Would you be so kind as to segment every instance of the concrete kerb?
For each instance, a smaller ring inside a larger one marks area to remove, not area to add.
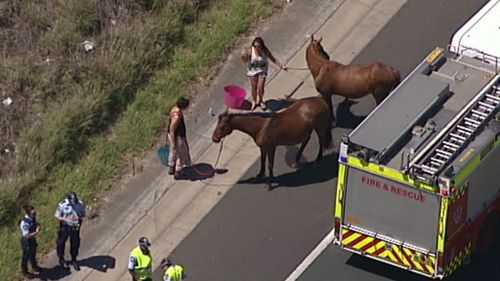
[[[133,224],[134,228],[119,232],[121,238],[115,245],[99,247],[99,253],[107,253],[116,258],[116,268],[105,274],[97,272],[91,272],[88,268],[83,280],[117,280],[122,278],[126,272],[126,263],[129,251],[136,245],[138,237],[145,235],[150,237],[154,246],[155,263],[159,262],[159,255],[168,255],[237,181],[259,157],[259,152],[252,140],[240,133],[234,133],[226,139],[223,152],[217,168],[227,168],[229,172],[200,182],[191,182],[187,181],[175,182],[170,179],[164,170],[161,176],[144,188],[150,188],[154,190],[153,194],[145,197],[142,201],[151,203],[144,205],[139,214],[122,223]],[[335,13],[331,20],[325,19],[325,24],[313,32],[318,36],[324,35],[323,45],[328,52],[335,55],[333,59],[347,63],[352,59],[354,54],[368,43],[356,45],[353,49],[345,42],[341,46],[341,42],[355,34],[357,25],[361,20],[366,23],[372,10],[379,10],[376,5],[387,4],[392,0],[367,1],[351,0],[341,6],[342,1],[336,1],[339,7],[332,8],[331,14]],[[310,78],[309,71],[301,71],[291,70],[287,72],[280,71],[274,76],[270,76],[266,88],[266,99],[281,99],[286,94],[300,86],[295,97],[318,95]],[[218,152],[218,145],[211,142],[211,135],[217,119],[215,118],[203,133],[187,132],[201,139],[193,142],[192,153],[195,157],[194,162],[212,164]],[[285,60],[286,64],[293,67],[305,67],[305,48],[309,39],[304,36],[303,45],[295,51],[289,60]],[[351,3],[362,3],[361,8]],[[157,162],[156,155],[149,156]],[[359,9],[357,13],[349,9]],[[377,25],[383,23],[375,21]],[[339,48],[345,46],[344,50]]]
[[[152,188],[164,187],[157,190],[152,197],[144,197],[142,201],[154,204],[138,204],[144,206],[143,211],[137,212],[142,219],[137,219],[137,215],[129,218],[123,222],[129,225],[139,221],[132,229],[128,230],[110,252],[103,251],[116,258],[116,269],[104,274],[96,271],[85,273],[84,279],[98,280],[102,277],[109,281],[116,277],[120,278],[126,275],[126,258],[129,252],[137,243],[137,238],[141,236],[148,236],[152,242],[158,246],[157,242],[162,236],[161,252],[167,254],[191,231],[185,227],[180,227],[178,222],[187,220],[188,212],[182,213],[189,205],[189,210],[201,210],[205,208],[197,208],[195,203],[196,198],[201,198],[200,194],[207,193],[216,197],[222,197],[239,178],[259,157],[259,151],[255,147],[252,139],[235,131],[231,137],[226,139],[219,166],[238,170],[238,173],[231,172],[217,177],[217,182],[224,181],[224,187],[219,186],[213,179],[202,182],[175,182],[164,176],[160,177],[151,184]],[[280,72],[269,78],[266,88],[266,99],[281,98],[302,84],[309,74],[304,74],[298,77],[291,76],[286,72]],[[202,134],[189,131],[190,134],[196,134],[200,137],[209,140],[208,144],[204,141],[198,141],[191,149],[192,155],[198,155],[194,162],[211,164],[216,157],[214,153],[218,150],[210,139],[210,134],[215,125],[215,121],[209,129]],[[189,220],[193,228],[209,211],[197,214]],[[294,57],[299,56],[299,60],[305,64],[304,54],[307,38],[303,45]],[[206,200],[205,205],[216,204],[210,200]],[[207,184],[213,188],[205,193]],[[165,209],[169,210],[168,214],[159,210]],[[238,158],[245,161],[231,161]],[[218,189],[214,194],[214,186]],[[178,212],[171,212],[177,208]],[[282,82],[288,80],[287,84]],[[156,248],[155,252],[161,249]]]
[[[96,271],[91,273],[86,279],[91,280],[112,280],[126,276],[126,265],[128,253],[137,243],[138,236],[148,236],[155,247],[154,253],[158,251],[167,255],[173,250],[174,246],[179,244],[228,190],[236,183],[241,175],[254,163],[258,156],[258,150],[247,144],[254,141],[247,137],[243,138],[236,133],[234,137],[228,138],[223,145],[234,148],[222,152],[218,166],[226,168],[232,172],[218,176],[218,181],[225,181],[224,185],[219,185],[208,180],[204,181],[178,181],[169,186],[161,196],[159,200],[150,197],[145,199],[155,203],[149,210],[108,255],[116,257],[116,270],[110,271],[105,274]],[[218,145],[210,143],[196,161],[197,163],[214,161],[218,152]],[[244,147],[238,151],[235,147]]]
[[[220,162],[220,167],[224,167],[231,171],[226,174],[217,176],[217,180],[211,179],[204,182],[189,183],[186,185],[203,190],[193,201],[186,202],[185,212],[172,222],[167,231],[163,231],[161,236],[152,239],[166,242],[166,246],[159,250],[167,255],[173,250],[175,245],[181,241],[222,197],[259,156],[258,152],[251,138],[240,133],[234,133],[231,137],[227,138],[224,144],[228,149],[224,150]],[[365,5],[348,6],[349,1],[336,12],[335,16],[340,22],[329,21],[315,33],[322,33],[336,26],[342,26],[341,30],[346,32],[335,32],[335,36],[327,36],[323,42],[325,49],[332,53],[338,52],[340,55],[334,59],[349,63],[354,57],[370,40],[361,42],[355,45],[351,44],[349,48],[345,48],[349,42],[359,42],[359,36],[368,29],[376,34],[390,17],[387,17],[386,21],[378,20],[376,16],[398,1],[386,0],[372,1],[366,0],[360,2]],[[266,99],[279,98],[293,90],[300,84],[300,91],[298,91],[297,97],[317,95],[313,83],[308,83],[303,87],[304,79],[309,79],[310,73],[296,75],[292,77],[286,72],[280,72],[269,80],[266,90]],[[305,64],[305,48],[307,44],[307,39],[305,43],[286,64],[296,63],[300,65]],[[217,150],[212,145],[200,156],[199,160],[214,159],[214,155]],[[397,11],[406,2],[401,0],[392,10]],[[228,185],[217,185],[219,180]],[[353,13],[351,9],[360,9]],[[351,18],[354,13],[358,18]],[[182,188],[187,188],[184,183]],[[141,228],[143,234],[145,229]],[[344,46],[338,42],[343,42]]]

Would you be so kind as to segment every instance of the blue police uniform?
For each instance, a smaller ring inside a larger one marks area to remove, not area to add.
[[[60,222],[56,244],[57,244],[57,254],[62,265],[64,264],[64,258],[65,244],[68,239],[70,240],[70,250],[71,260],[77,268],[76,262],[80,245],[80,228],[82,221],[82,219],[85,215],[85,207],[83,202],[74,196],[74,200],[70,200],[69,197],[60,202],[55,213],[55,217],[61,217],[66,219]]]
[[[28,274],[28,270],[27,266],[29,261],[31,265],[34,270],[39,271],[40,269],[37,263],[36,258],[37,245],[36,238],[32,237],[28,238],[28,235],[35,232],[38,226],[38,224],[35,218],[31,218],[27,215],[25,215],[20,224],[21,231],[22,237],[21,235],[22,258],[21,265],[21,269],[24,274]]]

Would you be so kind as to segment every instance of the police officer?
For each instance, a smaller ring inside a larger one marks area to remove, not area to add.
[[[152,281],[152,256],[149,249],[151,245],[147,237],[141,237],[138,242],[138,246],[131,251],[129,258],[128,266],[128,270],[132,277],[132,281]]]
[[[83,202],[79,200],[75,192],[69,192],[66,198],[58,204],[58,207],[55,213],[55,217],[60,221],[59,225],[57,241],[56,240],[57,250],[57,254],[59,258],[59,263],[64,269],[69,269],[67,264],[64,258],[65,244],[68,239],[70,240],[70,248],[71,262],[75,270],[81,270],[77,262],[77,258],[80,244],[80,229],[85,213],[85,206]]]
[[[36,258],[37,245],[36,238],[40,231],[40,226],[36,220],[36,212],[35,208],[31,205],[24,205],[23,208],[25,212],[25,215],[20,224],[21,232],[22,235],[21,240],[22,254],[21,269],[24,276],[31,279],[33,276],[28,270],[28,260],[31,264],[32,269],[36,272],[40,272],[41,270],[37,263]]]
[[[180,281],[184,279],[185,278],[183,266],[177,264],[173,264],[168,258],[166,258],[161,261],[160,265],[164,270],[165,271],[164,276],[164,281]]]

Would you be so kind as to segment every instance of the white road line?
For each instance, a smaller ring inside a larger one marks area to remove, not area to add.
[[[319,34],[324,33],[329,35],[323,42],[324,46],[328,52],[336,54],[335,59],[349,64],[354,58],[377,34],[385,25],[401,8],[408,0],[364,0],[362,1],[345,1],[340,9],[335,12],[335,19],[327,21],[317,33]],[[305,271],[333,241],[334,237],[334,229],[327,235],[323,239],[302,262],[288,277],[285,281],[296,281]],[[339,29],[340,25],[344,29]]]
[[[334,231],[332,228],[332,231],[323,238],[323,239],[310,253],[302,262],[288,277],[285,281],[294,281],[298,279],[303,273],[318,257],[326,248],[329,245],[333,242],[334,236]]]

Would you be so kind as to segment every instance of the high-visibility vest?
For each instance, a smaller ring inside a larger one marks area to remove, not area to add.
[[[151,280],[152,276],[152,258],[150,253],[146,254],[144,254],[141,250],[139,246],[138,246],[131,251],[131,255],[135,256],[136,258],[136,264],[134,268],[134,273],[135,273],[138,280],[144,280],[150,278]]]
[[[170,281],[181,281],[183,276],[183,267],[179,265],[173,265],[169,267],[168,268],[165,272],[165,273],[164,277],[168,276],[167,275],[170,277]]]

